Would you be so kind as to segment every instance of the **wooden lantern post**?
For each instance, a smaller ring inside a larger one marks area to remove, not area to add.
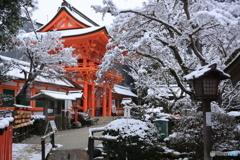
[[[212,123],[211,122],[211,104],[210,106],[211,101],[214,101],[218,99],[218,86],[220,81],[226,79],[230,78],[230,76],[222,71],[216,68],[217,64],[214,64],[210,65],[204,66],[184,77],[190,82],[194,89],[195,95],[194,99],[202,101],[203,113],[203,124],[204,138],[203,136],[204,144],[204,160],[210,160],[213,158],[209,155],[212,149],[211,128]]]

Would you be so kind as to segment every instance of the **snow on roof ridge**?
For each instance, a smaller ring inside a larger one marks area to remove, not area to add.
[[[17,59],[5,56],[1,55],[0,54],[0,58],[6,61],[13,61],[17,62],[17,63],[22,65],[25,66],[30,66],[29,62],[27,62]]]
[[[129,89],[127,90],[131,89],[129,87],[116,84],[115,87],[118,87],[124,89]]]
[[[90,23],[95,26],[100,26],[92,20],[77,9],[69,3],[68,2],[64,0],[63,3],[62,3],[60,8],[59,9],[59,10],[64,7],[68,9],[72,12],[76,13],[77,14],[84,19]]]
[[[65,8],[69,13],[73,17],[82,23],[90,27],[96,27],[100,26],[88,17],[78,10],[66,1],[64,1],[60,7],[59,7],[55,16],[48,22],[44,25],[43,25],[36,30],[38,31],[42,29],[48,25],[59,12],[62,8]],[[79,18],[81,18],[87,22],[85,22],[81,21]],[[63,4],[64,2],[67,3],[65,6]],[[77,15],[78,17],[75,16]]]
[[[82,35],[96,31],[104,28],[104,26],[92,26],[94,27],[84,28],[79,28],[64,30],[56,30],[56,32],[61,34],[62,38],[70,36],[78,35]]]
[[[137,95],[133,93],[129,87],[127,87],[120,85],[114,85],[114,87],[112,91],[118,94],[127,95],[133,97],[137,97]]]
[[[45,90],[41,90],[41,93],[49,93],[62,94],[66,95],[66,93],[64,92],[57,91]]]

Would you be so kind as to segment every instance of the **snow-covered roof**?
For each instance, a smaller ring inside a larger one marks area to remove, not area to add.
[[[33,108],[31,106],[27,106],[18,104],[14,104],[15,107],[24,108],[31,108],[29,109]]]
[[[72,5],[65,1],[64,3],[63,1],[61,8],[60,6],[56,14],[57,16],[58,14],[61,10],[66,9],[67,12],[73,17],[80,22],[84,24],[89,27],[99,26],[98,24],[93,21],[89,18],[74,7]],[[55,15],[52,20],[48,21],[50,22],[46,24],[39,28],[38,30],[40,30],[49,24],[55,17]]]
[[[62,8],[64,8],[75,18],[81,22],[88,26],[100,26],[97,24],[82,13],[72,6],[66,7],[67,6],[62,6],[59,10]]]
[[[128,87],[126,87],[118,85],[114,85],[114,87],[112,91],[114,93],[128,96],[135,97],[139,97],[137,95],[132,92],[131,91]]]
[[[59,35],[63,38],[66,37],[75,36],[79,36],[94,32],[96,32],[100,30],[105,29],[105,27],[103,26],[99,27],[93,27],[85,28],[71,29],[61,30],[57,30],[54,32],[61,34]],[[33,35],[35,35],[35,33],[33,32],[27,32],[29,33],[24,33],[23,36],[29,37]],[[46,32],[38,32],[39,36],[40,35],[46,34]]]
[[[69,91],[69,94],[68,95],[75,98],[85,98],[82,91],[80,90],[76,90],[78,91]]]
[[[71,96],[65,94],[67,93],[63,92],[52,91],[46,90],[41,90],[41,92],[31,97],[31,99],[36,100],[43,97],[47,97],[58,100],[75,100],[77,99]]]
[[[210,72],[213,71],[218,73],[224,78],[230,78],[230,75],[226,73],[221,70],[216,68],[217,66],[217,65],[215,62],[214,64],[210,64],[205,66],[203,66],[197,69],[189,74],[183,77],[187,80],[191,80],[200,78],[206,75]]]
[[[94,32],[105,28],[106,27],[91,27],[87,28],[73,29],[64,30],[60,30],[56,31],[56,32],[60,33],[62,37],[74,36],[87,34],[88,33]]]
[[[0,55],[0,58],[6,61],[14,61],[21,66],[19,67],[15,66],[13,66],[15,67],[6,74],[13,77],[16,79],[24,79],[24,73],[21,72],[20,67],[22,68],[22,69],[29,70],[28,67],[29,69],[29,63],[27,62],[22,61],[15,59],[3,56]],[[71,84],[66,80],[65,81],[63,80],[56,79],[53,81],[52,81],[40,76],[37,76],[36,80],[35,80],[36,82],[45,83],[56,85],[70,87],[75,87]]]

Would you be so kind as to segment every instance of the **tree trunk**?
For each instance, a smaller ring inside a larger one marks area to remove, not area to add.
[[[16,104],[21,104],[23,96],[25,95],[29,86],[28,80],[27,82],[26,80],[22,88],[18,94],[17,93],[16,100]]]

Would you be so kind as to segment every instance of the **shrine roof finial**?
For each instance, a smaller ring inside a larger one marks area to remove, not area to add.
[[[63,6],[69,7],[69,3],[65,0],[63,0],[62,4],[60,5]]]

